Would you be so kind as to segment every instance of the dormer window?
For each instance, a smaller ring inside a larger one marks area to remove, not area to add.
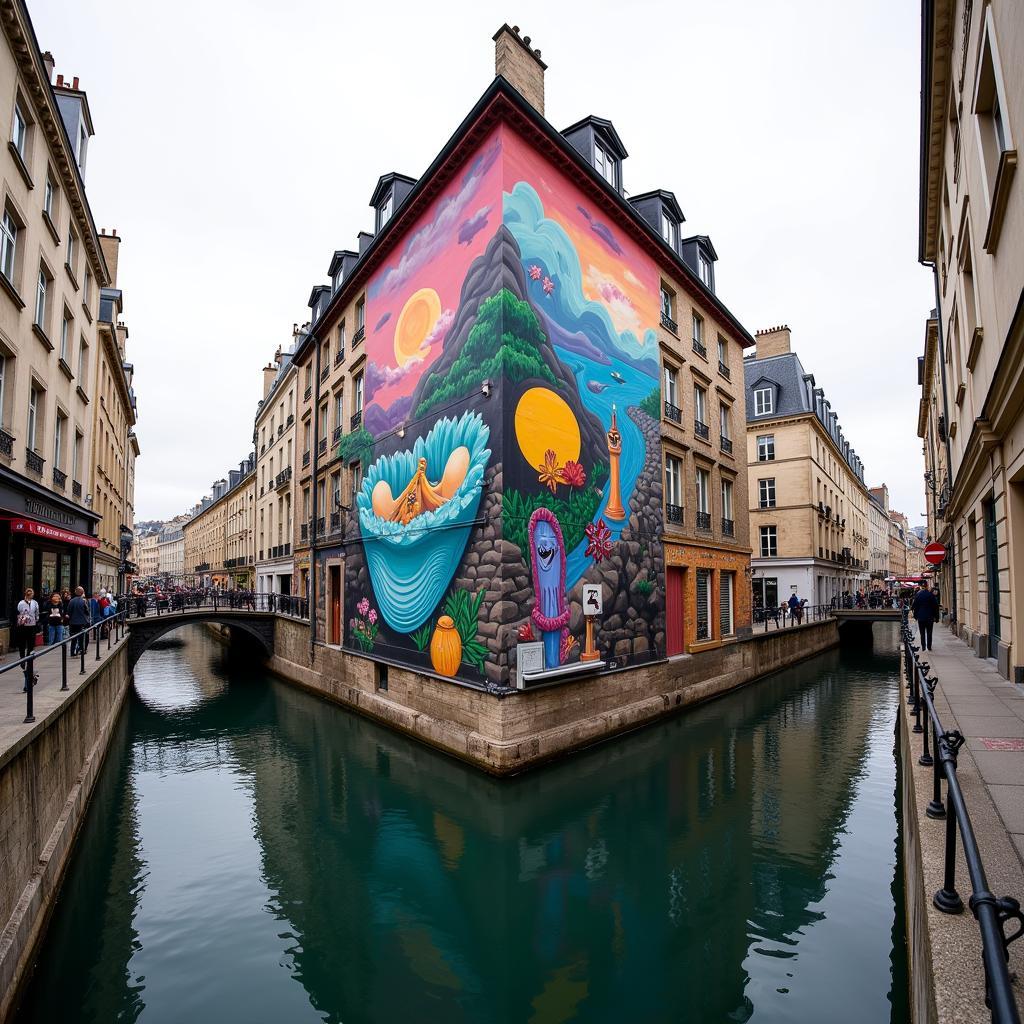
[[[665,242],[675,251],[678,249],[678,236],[679,230],[677,222],[674,220],[663,210],[661,216],[661,234]]]
[[[389,191],[383,199],[377,209],[377,219],[376,230],[379,232],[391,218],[393,211],[393,205],[394,195],[393,191]]]
[[[608,183],[614,188],[618,189],[618,162],[610,150],[604,143],[595,138],[594,143],[594,160],[595,168]]]
[[[754,394],[754,411],[756,416],[772,414],[774,409],[774,393],[771,387],[755,389]]]
[[[708,288],[712,288],[711,262],[702,252],[698,252],[698,272],[701,282]]]

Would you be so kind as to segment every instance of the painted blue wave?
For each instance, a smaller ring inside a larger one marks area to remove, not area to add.
[[[390,627],[400,633],[412,632],[425,622],[446,592],[467,544],[482,495],[483,476],[490,458],[489,429],[477,412],[467,412],[457,419],[445,418],[438,421],[424,437],[417,438],[412,449],[381,457],[370,466],[356,500],[371,581],[381,614]],[[450,453],[460,445],[470,449],[470,465],[465,479],[452,499],[436,510],[425,512],[406,525],[382,519],[372,510],[372,490],[379,480],[387,481],[395,495],[405,488],[415,474],[420,457],[427,459],[427,478],[432,481],[440,480]]]

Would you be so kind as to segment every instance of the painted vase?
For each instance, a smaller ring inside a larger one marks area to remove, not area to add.
[[[438,620],[430,645],[430,652],[431,662],[435,670],[440,674],[451,677],[455,676],[462,659],[462,641],[451,617],[443,614]]]

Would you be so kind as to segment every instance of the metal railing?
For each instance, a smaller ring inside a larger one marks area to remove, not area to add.
[[[723,434],[724,435],[720,435],[720,447],[723,452],[730,455],[733,451],[733,443],[730,438]]]
[[[910,732],[922,735],[922,753],[918,760],[919,765],[933,768],[932,796],[924,812],[929,818],[946,820],[943,887],[933,895],[932,904],[942,913],[957,914],[964,910],[963,901],[956,889],[956,837],[959,832],[972,891],[968,904],[980,928],[986,993],[985,1000],[995,1024],[1021,1024],[1008,968],[1010,944],[1024,933],[1024,917],[1018,900],[1010,896],[996,897],[990,891],[972,823],[957,773],[958,752],[966,740],[960,731],[945,729],[935,707],[934,693],[939,678],[929,676],[930,664],[921,660],[904,610],[901,632],[907,702],[915,721]],[[1016,921],[1017,929],[1007,936],[1005,926],[1008,921]],[[941,785],[944,777],[946,782],[946,802],[943,806]],[[928,719],[922,726],[922,710]],[[934,755],[928,747],[931,738]]]
[[[37,664],[44,658],[54,655],[61,659],[61,691],[69,691],[69,661],[80,660],[79,676],[85,675],[87,655],[94,645],[95,654],[94,661],[100,661],[102,640],[107,640],[107,651],[111,650],[114,642],[119,642],[123,637],[127,614],[124,609],[95,623],[82,627],[67,626],[70,632],[68,638],[35,650],[35,631],[32,638],[33,650],[24,657],[0,667],[0,677],[9,672],[20,671],[23,677],[23,691],[26,696],[26,713],[23,722],[29,724],[34,722],[34,691],[38,681]],[[39,628],[47,628],[41,622]],[[45,607],[40,614],[47,613]]]
[[[673,403],[666,400],[664,403],[664,417],[678,424],[682,422],[682,410]]]
[[[181,615],[196,611],[211,610],[215,611],[228,610],[278,614],[300,619],[309,619],[308,599],[291,595],[232,590],[226,591],[210,589],[192,591],[174,592],[159,595],[151,593],[123,598],[123,613],[128,621],[144,618],[151,614],[158,616],[171,615]]]
[[[710,430],[709,425],[698,419],[695,419],[694,424],[694,431],[695,435],[705,440],[709,440]]]
[[[754,607],[752,615],[753,625],[763,624],[765,633],[769,630],[769,625],[773,624],[776,629],[789,628],[811,622],[823,621],[834,616],[834,608],[829,605],[804,605],[792,611],[787,604],[779,607]]]

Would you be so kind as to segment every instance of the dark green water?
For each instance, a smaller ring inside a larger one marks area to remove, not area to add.
[[[18,1017],[23,1022],[417,1022],[833,1022],[906,1021],[906,972],[897,866],[893,724],[898,694],[894,631],[876,625],[875,653],[832,653],[656,726],[522,778],[499,782],[252,670],[227,663],[224,650],[193,626],[176,634],[184,643],[145,655]]]

